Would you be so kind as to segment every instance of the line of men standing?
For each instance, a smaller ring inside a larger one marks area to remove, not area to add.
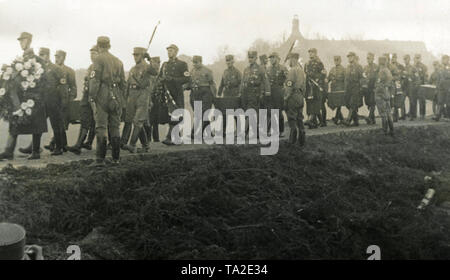
[[[277,117],[281,136],[284,132],[284,118],[281,112],[285,110],[290,128],[289,142],[304,144],[303,107],[305,103],[308,120],[304,123],[311,128],[327,125],[327,106],[336,111],[333,121],[337,124],[359,126],[359,118],[363,118],[370,124],[375,124],[375,106],[382,118],[382,126],[385,132],[393,134],[393,122],[406,118],[405,97],[409,96],[410,106],[409,116],[413,121],[417,116],[417,102],[422,119],[425,115],[425,98],[419,95],[419,87],[427,82],[427,68],[421,61],[420,55],[415,55],[412,66],[409,55],[404,56],[404,66],[397,62],[397,56],[385,54],[379,58],[379,65],[375,64],[373,53],[367,53],[367,64],[364,68],[359,64],[357,55],[353,52],[348,53],[348,66],[344,67],[340,56],[334,56],[334,65],[328,74],[314,47],[309,50],[309,59],[304,68],[299,64],[299,53],[292,53],[288,56],[289,68],[280,63],[280,56],[277,52],[259,56],[260,64],[256,63],[259,55],[256,51],[248,51],[248,65],[242,73],[235,67],[233,54],[225,57],[227,65],[217,90],[212,71],[203,65],[201,56],[193,56],[193,69],[189,71],[187,63],[178,59],[178,46],[171,44],[167,49],[169,59],[160,66],[160,57],[150,57],[145,48],[135,47],[133,53],[136,64],[130,71],[126,81],[122,62],[108,51],[111,46],[109,37],[100,36],[90,52],[92,62],[85,77],[81,102],[81,124],[78,138],[74,146],[67,147],[68,105],[76,96],[75,71],[63,64],[67,53],[58,50],[55,55],[55,64],[50,63],[50,49],[41,47],[38,58],[45,68],[44,79],[37,91],[41,92],[44,102],[43,111],[44,117],[36,120],[26,129],[18,129],[10,124],[10,136],[4,153],[0,154],[0,159],[12,159],[18,134],[33,134],[33,140],[29,147],[21,148],[20,152],[31,154],[30,159],[38,159],[40,155],[40,135],[46,131],[46,117],[50,119],[54,135],[51,143],[45,146],[55,156],[67,151],[80,155],[82,148],[90,150],[96,135],[97,140],[96,165],[105,165],[108,138],[111,147],[113,164],[119,161],[121,149],[134,153],[138,152],[136,145],[139,140],[145,153],[149,148],[149,140],[159,141],[158,124],[169,123],[169,129],[163,144],[175,145],[171,137],[173,128],[182,120],[171,115],[174,109],[184,107],[184,90],[191,90],[190,100],[192,108],[195,101],[202,101],[202,113],[212,107],[215,96],[239,97],[242,109],[278,109],[280,113]],[[449,109],[450,68],[447,56],[443,56],[441,68],[437,66],[431,78],[438,88],[436,103],[436,121]],[[24,31],[18,39],[24,52],[24,57],[34,56],[30,47],[32,35]],[[358,114],[358,110],[364,104],[368,107],[369,115],[365,117]],[[341,106],[346,106],[349,112],[347,118],[342,115]],[[201,126],[202,130],[210,123],[204,120]],[[120,130],[120,122],[124,122],[122,134]]]

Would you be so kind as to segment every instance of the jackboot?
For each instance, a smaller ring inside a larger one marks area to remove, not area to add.
[[[289,143],[291,144],[295,144],[297,140],[297,128],[293,126],[290,127]]]
[[[327,113],[326,109],[324,109],[321,111],[321,115],[320,122],[321,120],[320,126],[322,127],[326,127],[327,125]]]
[[[79,132],[78,138],[76,144],[73,146],[67,147],[67,150],[78,155],[82,154],[81,153],[81,148],[83,143],[87,136],[88,132],[88,130],[84,128],[81,128]]]
[[[131,153],[136,153],[137,151],[136,144],[142,131],[143,131],[142,127],[138,127],[134,126],[132,134],[131,133],[130,143],[122,147],[123,150],[127,150]]]
[[[19,151],[20,152],[24,154],[31,154],[32,152],[32,140],[29,145],[30,146],[28,146],[24,148],[20,148],[18,149]]]
[[[394,108],[393,121],[394,122],[398,122],[399,116],[398,108]]]
[[[41,138],[42,134],[33,134],[32,137],[32,153],[28,158],[28,160],[33,160],[40,159],[40,148]]]
[[[306,140],[305,131],[303,130],[299,130],[298,135],[298,142],[299,146],[303,147],[305,144]]]
[[[62,128],[61,132],[60,136],[61,134],[61,139],[60,139],[62,146],[62,150],[63,152],[67,152],[68,151],[67,147],[68,147],[66,131],[65,128]]]
[[[50,151],[53,151],[55,148],[55,144],[54,137],[53,137],[48,145],[45,145],[44,148]]]
[[[166,136],[166,139],[161,142],[164,144],[170,146],[174,145],[176,144],[172,142],[171,138],[172,130],[174,126],[173,124],[169,124],[169,128]]]
[[[120,137],[111,137],[112,153],[112,160],[113,164],[118,164],[120,160],[120,147],[121,141]]]
[[[141,142],[142,148],[137,150],[139,151],[137,152],[144,153],[145,153],[149,151],[149,142],[145,128],[143,128],[140,133],[139,136],[139,141]]]
[[[92,164],[91,165],[91,166],[96,167],[101,167],[105,165],[105,159],[106,155],[107,147],[106,148],[107,142],[106,137],[97,137],[96,158],[95,162]]]
[[[87,137],[87,141],[82,144],[81,147],[82,148],[89,150],[92,150],[92,144],[94,140],[96,134],[95,125],[94,123],[89,129],[88,135]]]
[[[0,160],[5,160],[3,159],[12,160],[14,159],[14,151],[16,146],[17,140],[17,135],[14,136],[9,134],[8,136],[6,145],[3,153],[0,153]]]
[[[394,136],[394,124],[392,119],[390,117],[388,121],[389,130],[389,134],[390,136]]]
[[[382,118],[382,129],[385,135],[387,135],[388,131],[388,126],[386,118]]]
[[[131,134],[132,128],[132,123],[125,122],[122,132],[122,136],[120,142],[120,147],[123,149],[124,146],[127,145]],[[112,139],[110,139],[110,143],[112,144]]]

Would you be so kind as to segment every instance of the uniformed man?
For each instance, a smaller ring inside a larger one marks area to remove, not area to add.
[[[88,145],[91,146],[93,141],[93,136],[91,140],[90,138],[86,144],[86,145],[83,145],[88,135],[95,135],[95,122],[93,118],[93,114],[92,109],[89,102],[89,75],[93,69],[93,63],[88,68],[86,76],[84,78],[84,83],[81,102],[80,103],[80,128],[79,133],[76,144],[74,146],[68,147],[68,150],[78,155],[81,154],[81,149]],[[90,49],[90,58],[92,63],[98,55],[98,49],[96,45]]]
[[[375,96],[376,104],[378,112],[382,119],[382,127],[385,134],[389,133],[392,137],[394,134],[394,130],[393,119],[392,119],[390,102],[391,100],[391,94],[390,90],[392,83],[393,78],[387,66],[387,57],[383,56],[379,58],[379,70],[377,75],[377,79],[375,85]]]
[[[226,61],[227,67],[224,71],[219,87],[218,92],[218,96],[231,97],[239,97],[239,87],[241,83],[242,77],[241,73],[234,65],[234,55],[226,55],[225,59]]]
[[[306,79],[307,80],[306,87],[306,101],[307,113],[309,117],[307,124],[310,128],[316,128],[320,125],[321,126],[326,126],[326,110],[325,105],[326,98],[325,85],[326,71],[323,64],[319,58],[317,54],[317,49],[312,48],[308,50],[309,56],[309,60],[305,67]]]
[[[360,93],[361,85],[361,81],[363,77],[363,70],[361,66],[356,63],[355,59],[356,55],[354,52],[349,52],[347,56],[348,58],[349,64],[346,69],[345,82],[345,90],[347,98],[347,106],[349,113],[347,118],[344,122],[345,125],[359,126],[358,108],[362,106],[362,97]]]
[[[337,125],[342,122],[344,118],[341,111],[341,107],[346,105],[344,104],[345,99],[340,97],[345,95],[345,69],[341,63],[341,56],[334,56],[334,60],[335,66],[332,67],[327,77],[327,81],[330,87],[330,91],[328,101],[328,106],[332,109],[336,109],[336,115],[332,118],[333,122]]]
[[[258,56],[256,51],[249,51],[248,56],[249,66],[245,68],[239,91],[241,96],[242,104],[245,110],[254,109],[258,112],[261,107],[261,100],[263,96],[270,96],[270,84],[267,78],[264,68],[256,63]],[[248,128],[246,124],[246,131]],[[255,134],[258,135],[258,132]]]
[[[242,78],[242,74],[234,65],[234,55],[226,55],[225,58],[227,66],[227,69],[224,70],[220,84],[218,90],[218,96],[231,97],[239,97],[239,87],[241,83]],[[225,134],[227,125],[226,121],[226,112],[222,112],[223,114],[223,130]],[[234,107],[229,109],[235,109]]]
[[[177,56],[179,48],[173,44],[166,48],[167,49],[169,60],[162,65],[159,77],[164,86],[166,96],[169,100],[168,102],[173,104],[172,108],[184,108],[184,92],[183,85],[184,85],[190,82],[190,74],[187,63],[178,59]],[[180,119],[178,120],[169,122],[169,129],[166,138],[162,143],[168,145],[174,145],[171,136],[173,127],[181,121]],[[172,114],[172,109],[169,109],[169,114]]]
[[[437,82],[438,76],[441,66],[439,62],[440,61],[434,61],[433,64],[433,68],[434,70],[430,77],[429,83],[432,85],[437,86]],[[437,98],[437,93],[436,95],[432,102],[432,107],[433,113],[436,117],[437,113],[437,109],[438,105]]]
[[[140,135],[141,137],[141,143],[144,151],[148,151],[148,145],[147,134],[142,135],[141,134],[144,128],[144,124],[149,118],[148,109],[152,102],[151,99],[151,89],[150,76],[157,76],[157,71],[149,64],[145,61],[145,57],[149,57],[145,48],[139,47],[135,47],[133,53],[134,58],[136,65],[132,67],[129,72],[127,84],[127,101],[125,123],[132,123],[133,129],[130,140],[129,145],[125,144],[124,149],[129,151],[131,153],[136,153],[137,151],[136,144]]]
[[[158,85],[160,84],[158,76],[150,76],[150,84],[152,105],[149,109],[149,118],[148,125],[144,125],[145,130],[149,141],[153,140],[155,142],[159,142],[159,134],[160,112],[163,105],[161,101],[161,95],[163,92],[157,90]],[[160,57],[152,57],[150,63],[153,69],[159,72],[160,66]]]
[[[63,149],[66,150],[67,146],[67,141],[66,130],[68,129],[70,120],[69,109],[69,103],[76,99],[77,95],[77,91],[75,71],[71,68],[66,65],[65,66],[66,52],[62,50],[58,50],[55,55],[55,64],[61,67],[64,72],[66,76],[66,83],[62,86],[63,92],[63,97],[62,95],[63,101],[62,105],[63,107],[63,112],[64,124],[65,128],[63,132]]]
[[[397,53],[393,53],[391,60],[391,73],[393,77],[393,85],[394,93],[393,104],[391,104],[394,110],[393,119],[396,123],[399,119],[402,120],[406,119],[406,111],[405,102],[406,96],[403,90],[402,84],[403,80],[402,74],[404,70],[404,66],[400,64],[397,60]]]
[[[420,91],[420,86],[427,83],[428,76],[427,72],[427,68],[421,61],[421,55],[417,53],[414,57],[414,65],[416,78],[414,81],[412,92],[410,100],[410,120],[415,120],[417,116],[417,103],[419,103],[419,109],[421,120],[425,118],[426,111],[425,102],[425,97],[419,95]]]
[[[411,58],[408,54],[403,57],[404,62],[403,83],[403,90],[405,94],[408,98],[411,105],[411,102],[413,94],[413,89],[417,79],[418,79],[418,76],[416,76],[416,68],[412,65],[411,64]],[[411,107],[409,108],[409,112],[407,115],[411,116]]]
[[[199,100],[202,104],[202,119],[205,112],[212,108],[213,101],[213,97],[216,96],[217,90],[214,80],[212,71],[203,65],[201,56],[195,55],[192,60],[193,64],[193,68],[190,72],[191,82],[190,87],[191,91],[190,98],[190,104],[193,109],[194,107],[194,102]],[[202,121],[202,127],[201,131],[203,132],[206,126],[209,125],[209,121]],[[194,138],[194,132],[195,134],[194,128],[190,137]]]
[[[54,147],[52,150],[51,155],[57,156],[63,154],[65,133],[64,132],[64,99],[66,80],[67,76],[63,69],[59,65],[51,63],[50,58],[50,50],[47,48],[41,48],[38,55],[45,61],[47,70],[44,74],[46,85],[46,109],[52,128],[54,136]]]
[[[450,60],[448,55],[442,55],[442,65],[438,75],[437,82],[437,93],[438,107],[437,114],[434,120],[439,121],[441,117],[446,112],[444,111],[449,110],[450,106]]]
[[[288,72],[287,68],[283,65],[280,64],[280,58],[278,53],[274,52],[269,56],[270,61],[270,65],[267,69],[267,73],[270,84],[271,94],[271,108],[280,110],[279,111],[278,119],[279,123],[279,129],[280,137],[283,137],[284,129],[284,117],[282,112],[284,105],[284,84],[285,84]]]
[[[363,70],[363,78],[362,93],[364,98],[364,102],[367,107],[369,111],[369,115],[367,119],[369,124],[376,124],[375,115],[375,107],[376,105],[375,100],[375,96],[374,92],[378,69],[378,65],[374,61],[375,55],[370,52],[367,55],[367,64]]]
[[[100,36],[97,40],[97,45],[99,53],[97,57],[94,61],[92,70],[90,74],[89,87],[89,96],[90,100],[93,105],[94,117],[96,125],[97,148],[96,155],[96,165],[100,166],[105,164],[105,159],[107,148],[107,129],[110,130],[111,138],[113,163],[118,163],[120,158],[120,118],[123,106],[123,90],[126,86],[123,66],[122,62],[109,52],[110,47],[110,41],[108,37],[104,36]]]
[[[289,143],[294,144],[298,141],[299,145],[302,146],[305,144],[305,134],[303,122],[304,93],[306,89],[306,76],[298,61],[299,57],[299,53],[291,53],[289,56],[289,61],[290,69],[287,76],[285,87],[285,109],[288,119],[288,123],[290,128]]]

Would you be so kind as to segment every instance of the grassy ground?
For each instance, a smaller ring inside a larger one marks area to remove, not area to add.
[[[38,243],[45,246],[45,256],[53,259],[67,258],[66,247],[74,243],[81,247],[83,258],[118,259],[127,258],[150,259],[259,259],[263,258],[276,259],[367,259],[366,248],[373,244],[380,246],[383,259],[423,259],[450,258],[450,222],[448,217],[437,205],[450,198],[450,124],[437,127],[421,128],[399,128],[395,139],[380,134],[379,130],[309,137],[305,149],[282,144],[278,155],[261,157],[258,147],[219,147],[206,150],[158,155],[145,155],[126,159],[118,166],[98,170],[87,166],[88,161],[49,166],[40,170],[25,168],[5,168],[0,173],[0,220],[23,224],[28,232],[28,243]],[[432,204],[424,212],[416,209],[429,186],[436,188],[437,194]],[[424,184],[424,176],[433,176],[430,184]]]

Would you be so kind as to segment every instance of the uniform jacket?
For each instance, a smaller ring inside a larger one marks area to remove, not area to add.
[[[239,91],[241,95],[246,94],[248,90],[255,91],[262,96],[267,92],[271,93],[270,92],[270,85],[264,68],[256,63],[254,63],[245,68]]]
[[[332,67],[328,75],[328,81],[330,84],[330,91],[333,92],[340,91],[344,91],[345,89],[345,68],[341,65],[336,66]]]
[[[239,87],[241,83],[242,78],[242,74],[241,73],[236,67],[232,66],[232,67],[225,69],[220,83],[218,91],[218,95],[221,96],[223,92],[224,97],[234,96],[238,96],[239,94]]]

